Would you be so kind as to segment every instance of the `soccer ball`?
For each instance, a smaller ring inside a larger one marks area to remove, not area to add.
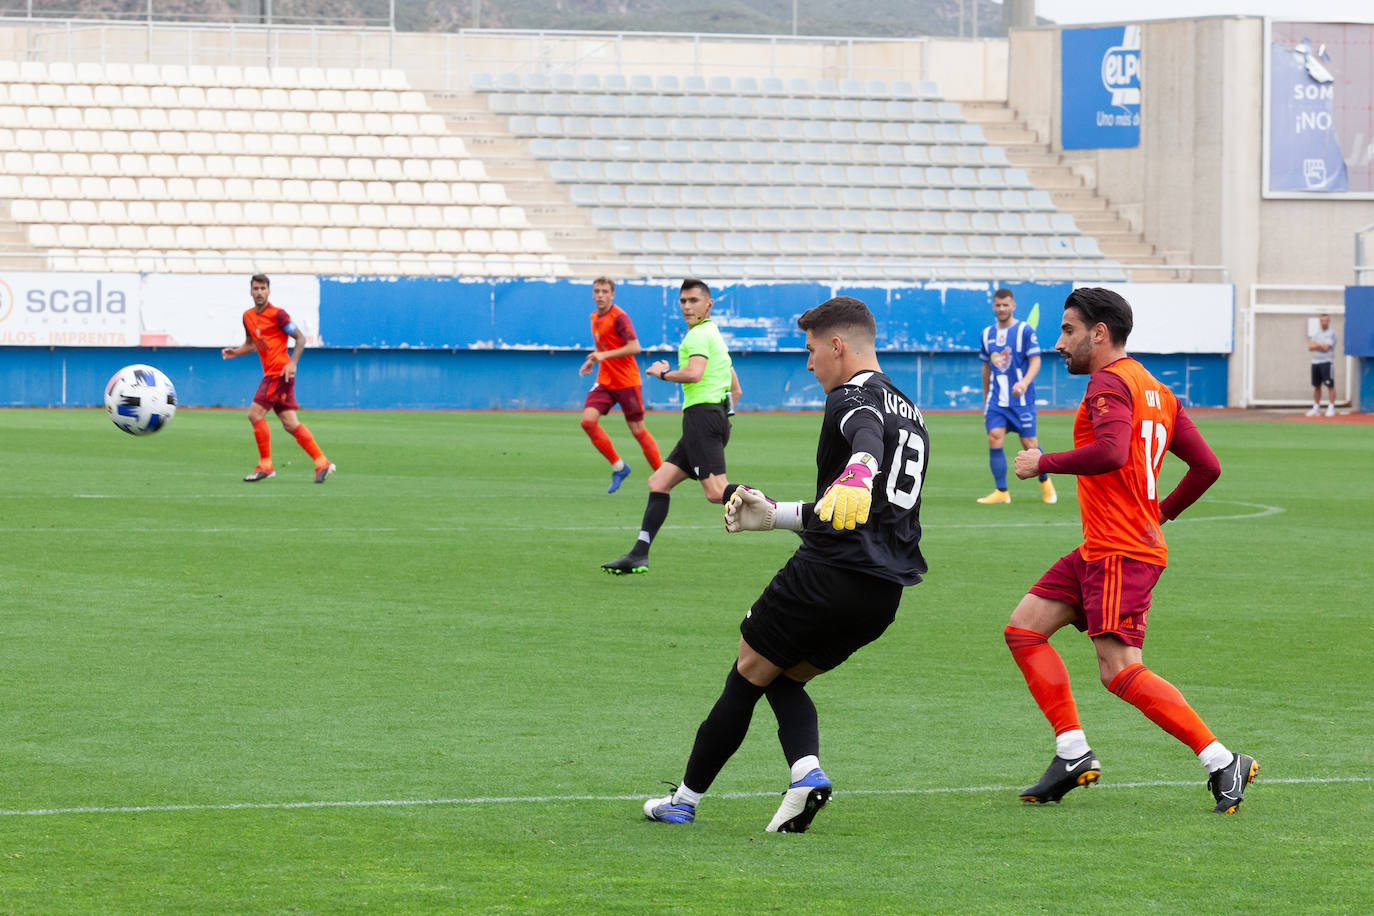
[[[122,368],[112,376],[105,388],[105,405],[110,418],[116,427],[132,435],[145,435],[158,431],[171,421],[175,414],[177,401],[175,389],[171,381],[164,373],[148,365],[136,364]]]

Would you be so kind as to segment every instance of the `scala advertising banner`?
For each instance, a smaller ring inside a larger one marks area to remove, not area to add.
[[[1063,149],[1132,148],[1139,145],[1141,91],[1140,78],[1141,27],[1134,25],[1098,28],[1064,29],[1061,33],[1061,144]]]
[[[16,272],[0,274],[0,346],[85,346],[106,347],[137,346],[140,341],[140,274],[97,274]]]
[[[1374,198],[1374,24],[1287,22],[1267,22],[1268,40],[1265,123],[1265,197],[1340,196]]]

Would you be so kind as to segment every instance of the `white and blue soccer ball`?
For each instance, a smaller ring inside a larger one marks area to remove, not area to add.
[[[159,431],[175,417],[177,401],[175,388],[168,376],[155,368],[140,363],[122,368],[112,376],[105,388],[105,403],[108,414],[114,425],[125,432],[134,435],[145,435]]]

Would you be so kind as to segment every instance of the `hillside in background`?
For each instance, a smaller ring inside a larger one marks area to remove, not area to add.
[[[403,31],[452,31],[467,28],[697,32],[756,34],[792,34],[794,0],[395,0],[397,27]],[[988,0],[865,0],[841,5],[828,0],[795,0],[798,35],[863,36],[971,36],[974,32],[974,11],[977,6],[977,35],[1004,35],[1001,4]],[[390,12],[387,0],[152,0],[153,18],[160,20],[228,22],[262,22],[270,5],[273,21],[292,24],[386,26]],[[32,0],[33,14],[50,17],[145,19],[148,0]],[[0,9],[12,16],[26,14],[30,0],[0,0]]]

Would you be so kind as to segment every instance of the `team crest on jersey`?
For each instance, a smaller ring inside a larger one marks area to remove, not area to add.
[[[1109,408],[1104,396],[1100,395],[1099,396],[1096,401],[1096,406],[1100,414],[1106,414]]]

